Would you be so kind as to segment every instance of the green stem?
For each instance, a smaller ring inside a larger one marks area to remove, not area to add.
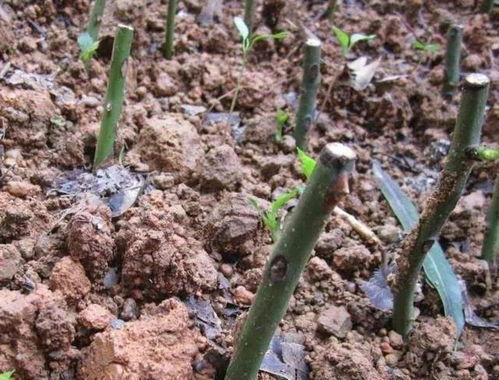
[[[105,8],[106,0],[96,0],[91,10],[89,20],[87,27],[87,31],[92,38],[93,41],[97,41],[99,36],[99,31],[103,15],[104,10]]]
[[[234,354],[226,374],[225,380],[251,380],[256,378],[261,362],[278,325],[285,313],[290,299],[297,285],[301,275],[325,223],[336,204],[348,191],[348,176],[354,165],[355,154],[350,148],[338,143],[327,144],[322,151],[309,183],[284,228],[264,269],[263,278],[251,307]]]
[[[497,269],[499,254],[499,174],[497,174],[493,191],[491,205],[487,216],[488,226],[482,249],[482,258],[488,262],[491,272],[495,273]]]
[[[240,90],[242,77],[244,74],[246,66],[247,61],[247,57],[246,52],[243,52],[243,58],[242,63],[240,67],[237,79],[236,84],[235,92],[232,99],[230,108],[229,113],[229,115],[232,114],[235,108],[239,94]]]
[[[328,2],[328,6],[326,12],[326,17],[330,20],[332,20],[336,11],[338,4],[338,0],[329,0]]]
[[[244,21],[247,26],[249,31],[249,35],[251,36],[253,32],[253,23],[254,5],[254,1],[252,0],[245,0],[244,17]]]
[[[483,13],[491,13],[492,10],[494,6],[494,0],[482,0],[480,11]]]
[[[105,97],[103,114],[94,159],[94,171],[96,169],[113,156],[118,122],[122,111],[126,78],[127,65],[133,38],[133,27],[120,24],[114,41],[111,63],[109,74],[107,93]]]
[[[490,148],[483,146],[478,146],[480,147],[475,147],[473,148],[469,151],[470,157],[476,160],[481,161],[490,161],[499,160],[499,149],[494,148]]]
[[[443,94],[444,98],[451,100],[459,84],[460,68],[459,69],[460,64],[461,48],[463,36],[463,25],[451,25],[447,34],[447,47],[445,59],[445,67],[443,89]]]
[[[438,184],[435,190],[428,200],[418,224],[402,242],[399,257],[397,261],[398,271],[394,287],[394,301],[393,320],[394,330],[406,338],[411,328],[413,313],[414,292],[419,273],[426,254],[438,237],[441,228],[458,201],[464,188],[473,165],[473,160],[469,159],[468,149],[479,144],[489,86],[489,79],[483,74],[471,74],[466,77],[464,85],[464,91],[454,132],[451,148]]]
[[[168,0],[168,5],[166,25],[165,45],[164,52],[164,57],[167,59],[171,59],[173,55],[174,49],[174,38],[175,22],[175,18],[177,10],[177,0]]]
[[[307,135],[315,117],[316,97],[320,84],[321,77],[320,72],[321,42],[315,38],[309,38],[306,42],[305,47],[303,67],[302,89],[298,109],[296,115],[296,123],[294,133],[297,147],[305,151],[307,150]]]

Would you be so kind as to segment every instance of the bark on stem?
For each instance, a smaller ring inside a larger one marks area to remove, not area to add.
[[[296,123],[294,131],[294,137],[296,141],[296,146],[307,152],[307,134],[315,118],[316,98],[317,92],[319,88],[321,79],[320,72],[321,46],[321,42],[316,38],[310,38],[306,41],[304,54],[302,88],[299,104],[296,115]]]
[[[105,98],[103,114],[94,159],[93,169],[95,170],[107,160],[113,157],[118,122],[122,111],[127,68],[127,64],[133,38],[133,28],[129,26],[120,24],[114,41],[111,63],[109,73],[108,86]]]
[[[496,177],[492,196],[492,200],[487,218],[488,224],[487,233],[486,233],[482,249],[482,258],[488,262],[491,272],[496,273],[499,255],[499,173]]]
[[[89,20],[87,27],[87,32],[91,37],[93,41],[98,41],[100,27],[105,7],[106,0],[96,0],[91,10]]]
[[[463,36],[463,25],[451,25],[447,34],[447,44],[445,60],[445,67],[443,89],[443,95],[445,99],[451,100],[459,84],[461,48]]]
[[[418,224],[404,240],[401,247],[399,257],[397,261],[398,271],[394,287],[394,303],[393,320],[394,330],[406,338],[411,328],[413,313],[414,290],[422,264],[427,253],[437,238],[444,223],[455,206],[464,188],[473,164],[467,152],[470,148],[479,144],[489,86],[489,79],[483,74],[471,74],[466,77],[464,85],[464,91],[454,132],[451,148],[437,187],[428,200]]]
[[[226,375],[225,380],[251,380],[256,378],[262,360],[277,326],[284,315],[290,298],[298,283],[299,279],[327,219],[338,202],[348,191],[348,176],[354,165],[355,153],[349,148],[341,144],[333,143],[326,146],[322,151],[311,178],[306,188],[272,252],[264,270],[263,278],[251,307]]]
[[[173,55],[174,51],[174,40],[175,22],[175,18],[177,10],[177,0],[168,0],[168,5],[166,21],[165,48],[164,46],[164,57],[167,59],[171,59]]]

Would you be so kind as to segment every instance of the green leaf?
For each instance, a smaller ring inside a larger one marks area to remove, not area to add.
[[[78,44],[80,48],[80,58],[85,62],[89,61],[92,58],[96,51],[99,45],[99,41],[94,41],[88,32],[86,32],[79,35],[78,40]]]
[[[10,371],[4,372],[0,374],[0,380],[9,380],[11,379],[13,374],[14,374],[15,370]]]
[[[277,40],[283,40],[289,34],[287,31],[283,31],[275,34],[256,34],[252,36],[251,41],[249,45],[250,50],[254,45],[257,42],[264,40],[272,39]]]
[[[423,266],[427,279],[437,291],[443,303],[445,315],[452,317],[455,322],[460,334],[464,327],[465,322],[463,312],[464,308],[464,304],[458,280],[439,243],[437,241],[432,247],[428,253],[424,261]],[[397,184],[387,173],[383,171],[379,162],[373,160],[373,171],[379,186],[384,196],[387,200],[392,210],[403,227],[404,231],[409,231],[417,225],[419,218],[419,213],[414,205]]]
[[[297,155],[299,160],[301,164],[301,169],[307,180],[310,178],[315,167],[316,163],[316,161],[299,148],[297,148]]]
[[[243,40],[245,40],[249,38],[249,30],[243,19],[240,17],[234,17],[234,22],[237,29]]]
[[[357,42],[364,41],[368,41],[373,39],[377,36],[373,35],[366,35],[358,33],[355,33],[350,36],[349,45],[349,49],[351,49]]]
[[[341,47],[344,54],[348,52],[350,45],[350,38],[349,34],[338,28],[334,26],[333,26],[332,30],[336,37]]]
[[[440,45],[438,44],[427,44],[423,43],[420,41],[417,40],[412,43],[412,48],[416,50],[420,50],[432,53],[435,53],[439,51],[440,47]]]
[[[278,142],[282,141],[284,128],[290,117],[288,113],[282,109],[278,109],[276,113],[275,119],[276,123],[276,130],[275,137]]]

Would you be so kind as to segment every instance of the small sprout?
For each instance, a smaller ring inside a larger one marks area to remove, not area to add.
[[[229,113],[230,114],[234,111],[241,84],[241,78],[245,70],[247,61],[247,56],[252,49],[255,44],[259,41],[271,39],[278,40],[283,40],[289,34],[285,30],[274,34],[251,34],[249,29],[247,25],[244,20],[240,17],[234,17],[234,23],[241,37],[242,41],[242,50],[243,56],[241,68],[238,76],[234,95],[232,99],[231,105]]]
[[[373,35],[366,35],[359,33],[350,34],[338,28],[333,26],[332,31],[335,35],[341,47],[343,55],[346,55],[353,47],[356,43],[363,41],[368,41],[373,39],[377,36]]]
[[[12,375],[14,374],[15,370],[10,371],[4,372],[0,374],[0,380],[8,380],[12,379]]]
[[[86,65],[92,58],[97,50],[99,45],[99,41],[94,41],[88,32],[83,32],[85,33],[80,34],[78,38],[78,44],[80,48],[80,58]]]
[[[433,53],[438,53],[440,49],[440,45],[438,44],[426,44],[418,40],[415,40],[411,45],[414,50],[424,51],[425,52],[435,54]]]
[[[297,148],[297,156],[301,164],[301,168],[302,172],[306,178],[308,180],[309,180],[314,170],[316,165],[316,161],[299,148]]]
[[[283,137],[283,133],[284,129],[290,118],[290,117],[289,113],[281,109],[278,109],[276,113],[275,119],[276,123],[276,130],[275,137],[277,142],[278,142],[282,141]]]
[[[279,234],[281,225],[279,215],[279,211],[287,205],[289,201],[295,198],[300,194],[302,189],[297,187],[297,188],[287,191],[278,196],[271,204],[269,208],[262,213],[262,220],[265,226],[271,233],[272,239],[274,242],[277,241]],[[250,201],[251,205],[258,211],[261,212],[262,210],[258,204],[256,198],[251,198]]]

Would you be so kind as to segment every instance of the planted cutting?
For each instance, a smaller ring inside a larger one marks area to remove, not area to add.
[[[274,34],[251,34],[250,30],[244,20],[239,17],[234,17],[234,23],[240,35],[241,39],[242,60],[237,79],[235,91],[231,103],[229,114],[232,114],[235,108],[240,90],[242,77],[244,74],[246,68],[248,56],[254,46],[257,42],[270,39],[281,40],[285,38],[288,34],[285,30]]]
[[[118,124],[121,115],[124,99],[126,76],[131,46],[133,38],[133,28],[129,26],[120,24],[115,37],[109,73],[108,86],[104,102],[103,113],[94,159],[93,167],[94,171],[102,165],[114,157],[114,153]]]
[[[294,138],[295,138],[297,147],[305,151],[307,150],[308,136],[308,132],[312,125],[315,119],[316,105],[316,99],[321,80],[320,68],[321,58],[321,43],[319,39],[315,37],[309,37],[306,42],[304,47],[303,70],[301,93],[295,121]]]
[[[344,195],[348,193],[348,177],[354,166],[355,154],[351,149],[341,144],[334,143],[328,145],[322,150],[318,162],[299,202],[289,218],[268,260],[263,273],[263,278],[254,299],[226,374],[225,380],[255,379],[266,351],[277,326],[285,313],[291,296],[295,290],[304,267],[331,212]]]
[[[167,59],[171,59],[173,55],[174,51],[174,41],[175,21],[175,17],[177,12],[178,0],[168,0],[168,6],[166,18],[166,31],[165,36],[164,57]]]
[[[499,254],[499,174],[496,175],[495,183],[493,188],[491,204],[487,217],[487,230],[482,249],[482,259],[486,260],[489,264],[489,267],[492,273],[497,273]]]
[[[417,226],[406,237],[402,242],[397,261],[397,274],[393,288],[394,298],[393,324],[395,331],[406,338],[411,329],[413,318],[414,293],[419,273],[427,253],[435,243],[441,229],[460,197],[473,166],[473,160],[469,158],[468,150],[479,144],[489,86],[489,79],[483,74],[471,74],[466,77],[464,84],[464,90],[450,150],[439,183],[427,202]]]
[[[459,25],[451,25],[447,34],[447,43],[445,59],[445,65],[443,89],[443,97],[451,100],[459,84],[460,72],[460,66],[461,48],[463,36],[463,26]]]

